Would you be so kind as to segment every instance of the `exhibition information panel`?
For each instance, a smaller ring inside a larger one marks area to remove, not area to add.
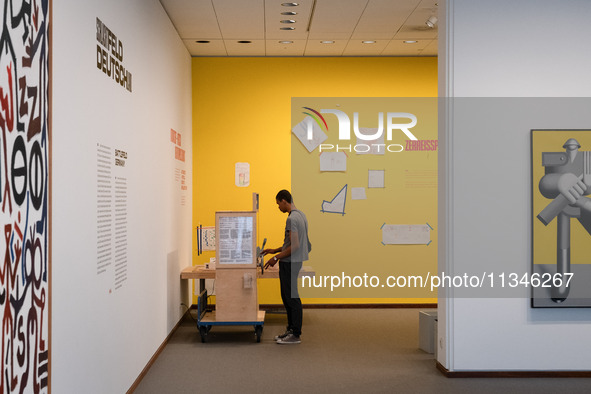
[[[251,264],[253,260],[253,248],[254,224],[253,217],[243,216],[236,217],[219,217],[219,242],[218,259],[220,264]]]

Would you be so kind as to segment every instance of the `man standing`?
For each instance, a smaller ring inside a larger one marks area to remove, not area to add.
[[[279,261],[279,275],[282,301],[287,312],[288,324],[286,332],[275,337],[277,344],[297,344],[302,343],[300,339],[303,313],[301,301],[298,294],[297,281],[298,275],[304,261],[308,260],[308,253],[310,249],[310,244],[308,238],[308,226],[307,219],[304,213],[296,209],[289,191],[281,189],[276,196],[276,202],[281,212],[289,214],[286,222],[284,242],[281,248],[263,250],[264,254],[276,254],[267,261],[264,268],[272,267]]]

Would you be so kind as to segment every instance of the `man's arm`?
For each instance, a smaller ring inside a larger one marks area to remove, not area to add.
[[[269,254],[273,254],[281,252],[281,247],[279,248],[274,248],[276,249],[270,248],[264,249],[262,252],[263,255]]]
[[[299,247],[299,239],[297,231],[290,231],[290,241],[291,245],[286,248],[285,250],[281,251],[281,248],[273,249],[267,249],[265,250],[272,254],[274,253],[278,253],[267,261],[264,268],[273,267],[280,259],[288,257],[292,254],[292,251],[296,251]],[[265,251],[262,252],[265,253]]]
[[[298,233],[297,230],[294,229],[294,231],[290,231],[290,244],[291,242],[290,251],[290,256],[292,251],[294,252],[298,250],[300,246]]]
[[[268,267],[272,267],[282,258],[283,258],[287,257],[291,255],[291,245],[290,245],[283,251],[281,251],[281,248],[275,249],[275,251],[269,253],[277,253],[278,250],[280,252],[268,260],[264,267],[266,270]]]

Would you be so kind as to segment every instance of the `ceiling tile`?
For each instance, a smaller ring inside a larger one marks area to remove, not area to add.
[[[416,43],[412,44],[406,44],[401,40],[391,40],[388,44],[384,50],[382,51],[381,55],[386,56],[420,56],[424,48],[428,46],[431,40],[420,40]]]
[[[287,7],[280,5],[287,0],[265,0],[265,29],[266,39],[289,40],[299,40],[308,38],[308,31],[307,31],[313,0],[298,0],[298,7]],[[282,23],[279,21],[289,19],[297,21],[293,24],[288,24]],[[280,14],[283,12],[296,12],[297,15],[286,16]],[[293,27],[296,29],[289,31],[281,30],[282,27]]]
[[[222,36],[226,40],[264,40],[265,36],[264,27],[264,0],[212,0],[219,24]]]
[[[416,39],[420,38],[425,39],[433,39],[437,38],[438,30],[438,25],[436,24],[434,28],[429,28],[425,23],[429,17],[434,16],[438,17],[438,6],[436,6],[438,0],[422,0],[418,7],[412,12],[401,29],[393,38],[402,40],[407,39]]]
[[[404,24],[408,16],[413,12],[420,2],[420,0],[370,0],[355,28],[351,39],[371,39],[375,40],[382,39],[392,39],[396,33]]]
[[[265,40],[251,40],[252,42],[247,44],[245,43],[239,43],[238,40],[223,40],[228,54],[228,56],[265,56]]]
[[[333,39],[349,39],[351,36],[369,0],[322,0],[316,2],[316,6],[313,15],[309,34],[309,38],[314,39],[322,39],[329,36]]]
[[[310,38],[307,42],[304,55],[307,56],[341,56],[344,50],[347,45],[348,40],[332,40],[335,41],[333,44],[322,44],[320,40],[310,40]]]
[[[378,40],[373,44],[365,44],[360,40],[350,40],[347,45],[344,52],[343,51],[343,56],[379,56],[386,47],[390,41],[386,40]]]
[[[195,42],[192,38],[191,40],[183,40],[183,42],[187,48],[191,56],[227,56],[227,53],[224,44],[223,40],[211,40],[210,43],[204,44],[199,44]]]
[[[303,56],[306,45],[306,40],[293,40],[293,44],[282,44],[277,40],[266,40],[266,56]]]
[[[181,38],[218,39],[222,37],[211,1],[209,0],[159,0],[172,22]]]
[[[438,14],[437,0],[298,0],[298,7],[285,7],[280,5],[287,0],[159,0],[192,56],[436,56],[438,31],[427,27],[425,21],[431,16]],[[402,40],[419,40],[417,45],[402,45]],[[376,40],[376,45],[361,44],[361,40]],[[297,22],[292,24],[280,23],[284,19],[291,19]],[[334,44],[321,44],[320,40],[335,40]],[[196,44],[196,40],[210,40],[209,44]],[[238,44],[237,40],[250,40],[252,44]],[[283,31],[280,27],[295,27],[294,31]],[[294,44],[279,44],[280,40],[291,40]],[[297,12],[292,16],[280,14],[288,11]]]
[[[438,52],[438,40],[434,40],[429,43],[421,53],[422,56],[437,56]]]
[[[423,39],[432,40],[438,38],[437,29],[431,29],[426,27],[416,26],[404,26],[394,37],[395,40],[402,40]]]

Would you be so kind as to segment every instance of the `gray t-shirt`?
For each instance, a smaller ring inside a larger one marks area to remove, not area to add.
[[[297,232],[300,247],[296,250],[292,250],[292,254],[289,256],[281,259],[281,261],[290,262],[302,262],[308,260],[308,235],[307,231],[308,225],[307,219],[304,213],[296,209],[292,209],[286,221],[284,243],[282,247],[282,251],[286,249],[291,245],[290,235],[290,231]]]

